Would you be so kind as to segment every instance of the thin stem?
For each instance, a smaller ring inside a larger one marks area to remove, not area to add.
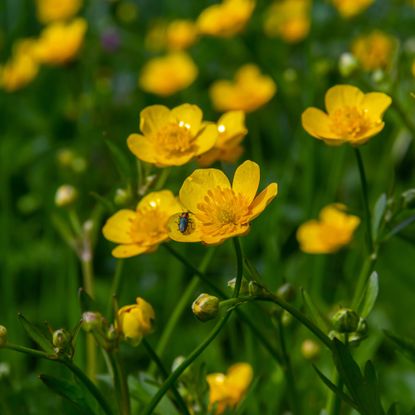
[[[124,267],[124,260],[122,259],[118,259],[116,265],[116,267],[112,284],[110,296],[108,303],[108,315],[112,315],[112,309],[114,295],[117,299],[119,292],[121,283],[123,267]]]
[[[233,240],[234,247],[237,260],[237,274],[234,291],[233,296],[233,298],[238,298],[239,296],[241,286],[242,282],[243,272],[243,257],[242,250],[239,238],[235,237]]]
[[[119,404],[120,415],[130,415],[131,410],[130,405],[129,389],[128,388],[127,378],[119,356],[118,351],[113,352],[109,354],[110,361],[113,368],[114,380],[114,384],[117,396],[118,406]]]
[[[18,345],[9,342],[2,346],[2,348],[7,349],[13,350],[18,352],[23,353],[34,356],[35,357],[42,358],[50,360],[57,360],[45,352]]]
[[[402,121],[410,132],[412,136],[413,139],[415,139],[415,125],[410,117],[409,118],[407,114],[405,111],[402,107],[399,101],[396,97],[394,97],[392,103],[392,108],[394,108],[397,114],[398,114]]]
[[[154,189],[156,191],[161,190],[164,186],[170,173],[171,169],[172,168],[166,167],[164,168],[163,168],[159,175],[157,179],[157,182]]]
[[[157,367],[163,379],[164,380],[168,378],[169,374],[159,357],[150,344],[144,337],[142,343],[150,357]],[[171,389],[176,401],[177,405],[183,415],[190,415],[189,411],[185,402],[180,394],[174,384],[172,384]]]

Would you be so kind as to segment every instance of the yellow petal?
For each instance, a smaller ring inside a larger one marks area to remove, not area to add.
[[[151,135],[155,133],[169,121],[170,115],[170,110],[166,107],[162,105],[153,105],[148,107],[141,111],[140,116],[140,128],[141,132],[145,135]]]
[[[311,220],[306,222],[299,227],[296,234],[297,239],[300,245],[300,248],[303,252],[312,254],[329,253],[332,251],[325,241],[322,237],[321,230],[321,225],[315,220]]]
[[[302,114],[302,125],[305,130],[312,136],[319,139],[326,138],[330,138],[335,139],[338,137],[330,130],[330,120],[327,114],[316,108],[312,107],[305,110]]]
[[[147,195],[141,199],[137,206],[137,210],[138,209],[146,207],[151,209],[158,208],[169,216],[177,212],[183,211],[183,208],[176,197],[175,197],[171,191],[167,190],[163,190],[156,192],[152,192]]]
[[[250,364],[244,363],[238,363],[233,365],[229,368],[227,372],[227,376],[228,384],[242,393],[245,391],[251,382],[253,377],[253,370]]]
[[[179,230],[179,220],[181,212],[180,213],[172,215],[169,219],[167,226],[169,231],[169,238],[178,242],[201,242],[201,236],[199,231],[200,225],[197,219],[191,214],[189,218],[189,223],[185,233]]]
[[[214,236],[201,233],[201,239],[204,244],[209,245],[217,245],[222,243],[227,239],[237,236],[243,236],[247,234],[250,230],[250,227],[248,223],[246,223],[237,228],[232,232],[226,233],[228,234],[218,235],[214,235]]]
[[[220,117],[217,123],[219,134],[220,132],[221,136],[226,138],[226,141],[232,139],[236,136],[240,138],[247,134],[247,130],[245,126],[245,113],[242,111],[229,111]]]
[[[189,129],[194,137],[199,131],[201,127],[202,119],[203,115],[202,112],[198,106],[189,104],[184,104],[174,108],[171,112],[176,121],[179,125]]]
[[[120,245],[113,249],[112,254],[114,257],[119,258],[126,258],[138,255],[143,253],[150,252],[151,252],[155,250],[157,246],[142,246],[134,244],[129,244],[127,245]]]
[[[238,167],[235,172],[233,180],[232,188],[235,193],[239,193],[245,196],[245,197],[249,206],[254,199],[258,189],[260,177],[260,169],[258,164],[249,160],[247,160]]]
[[[384,122],[380,123],[374,127],[373,127],[360,136],[355,139],[351,140],[349,140],[349,143],[353,146],[357,146],[361,145],[365,143],[372,137],[380,132],[384,127]]]
[[[383,115],[387,108],[391,105],[392,101],[391,97],[383,93],[378,92],[366,93],[360,107],[366,112],[369,118],[376,122],[380,121]]]
[[[133,240],[131,236],[131,223],[134,221],[136,214],[133,210],[124,209],[117,212],[109,218],[103,228],[103,234],[105,238],[111,241],[116,243],[127,244],[132,242]]]
[[[359,107],[364,97],[363,92],[359,88],[349,85],[336,85],[328,90],[325,96],[325,103],[327,111],[330,114],[337,109],[342,108],[346,106],[354,106]]]
[[[278,192],[278,187],[277,183],[272,183],[266,187],[261,193],[256,196],[253,202],[250,207],[252,213],[249,219],[250,221],[256,218],[268,205],[276,196]]]
[[[218,137],[218,132],[217,128],[215,124],[207,124],[203,130],[200,135],[197,136],[196,140],[196,144],[198,147],[196,155],[199,155],[206,152],[212,148],[215,144]]]
[[[229,180],[223,172],[217,169],[197,169],[185,180],[180,190],[179,195],[180,202],[191,212],[195,213],[198,209],[197,206],[203,199],[209,190],[217,187],[226,188],[230,188]]]
[[[149,139],[144,136],[137,134],[132,134],[127,138],[127,143],[128,147],[133,154],[139,159],[151,163],[156,163],[156,153],[154,147],[152,143]]]

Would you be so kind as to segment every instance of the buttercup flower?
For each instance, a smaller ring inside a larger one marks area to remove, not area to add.
[[[183,104],[171,110],[164,106],[160,105],[155,105],[145,108],[140,114],[140,128],[143,134],[131,134],[128,138],[127,143],[129,148],[138,159],[155,164],[160,167],[167,166],[176,166],[185,164],[193,158],[207,151],[213,147],[218,136],[218,132],[215,124],[202,122],[202,112],[198,106],[187,104]]]
[[[65,20],[73,17],[80,9],[82,5],[82,0],[36,0],[37,14],[38,18],[41,23],[49,23],[53,21],[61,20]]]
[[[214,373],[207,375],[207,381],[209,385],[209,406],[211,410],[215,405],[215,415],[218,415],[222,413],[228,408],[234,408],[243,398],[252,380],[253,374],[252,367],[246,363],[238,363],[233,365],[228,369],[227,374],[219,373]]]
[[[311,220],[306,222],[299,227],[297,231],[297,239],[300,245],[300,249],[304,252],[314,254],[332,253],[337,251],[344,246],[350,243],[354,232],[361,220],[356,216],[345,213],[346,207],[341,204],[331,204],[322,209],[319,216],[319,220]]]
[[[210,89],[210,96],[214,106],[219,111],[223,111],[241,110],[247,112],[254,111],[264,105],[273,97],[276,92],[276,85],[273,80],[269,77],[261,74],[259,68],[252,64],[248,64],[241,67],[235,75],[235,81],[221,80],[214,82]]]
[[[180,242],[202,242],[206,244],[218,244],[231,237],[246,234],[249,230],[249,223],[261,213],[277,194],[278,187],[276,183],[270,183],[260,194],[256,196],[260,178],[260,167],[252,161],[246,161],[236,169],[232,185],[226,176],[221,170],[213,169],[199,169],[194,171],[184,182],[180,190],[179,197],[181,203],[189,214],[187,224],[184,229],[178,226],[182,213],[178,213],[170,218],[168,225],[170,238]]]
[[[384,69],[388,67],[392,59],[393,52],[395,47],[395,42],[394,38],[378,30],[376,30],[367,35],[358,37],[353,43],[351,47],[351,51],[358,61],[363,69],[367,71],[372,71],[378,69]]]
[[[378,92],[373,92],[365,94],[356,87],[348,85],[338,85],[329,89],[325,96],[325,104],[327,113],[313,107],[306,109],[302,115],[302,124],[305,130],[311,135],[316,138],[324,141],[330,145],[339,145],[345,142],[349,142],[352,146],[357,146],[367,142],[370,138],[378,133],[383,129],[384,125],[382,118],[383,114],[391,103],[391,99],[388,95]]]
[[[283,0],[274,3],[269,7],[264,24],[264,29],[267,35],[273,37],[278,36],[287,42],[297,42],[302,40],[308,35],[310,28],[310,0]]]
[[[73,60],[78,53],[83,43],[85,33],[87,29],[87,21],[81,18],[77,18],[70,23],[61,23],[63,22],[52,23],[43,30],[37,43],[36,49],[36,55],[40,62],[53,65],[61,65]]]
[[[135,346],[139,344],[143,336],[149,334],[152,329],[152,325],[155,318],[155,314],[152,306],[142,298],[138,297],[136,299],[136,304],[123,306],[122,308],[118,310],[117,317],[117,328],[123,335],[126,340]]]
[[[183,208],[171,192],[166,190],[151,193],[142,198],[138,204],[135,211],[128,209],[122,209],[109,218],[103,229],[103,233],[105,238],[120,245],[113,249],[112,254],[114,257],[121,258],[129,257],[153,251],[157,249],[158,245],[168,239],[168,232],[167,223],[170,216]]]
[[[199,16],[196,23],[201,34],[224,37],[231,37],[242,31],[251,16],[255,6],[255,0],[224,0],[222,3],[210,6],[203,11]]]
[[[154,58],[148,62],[142,69],[139,79],[139,85],[144,90],[162,96],[168,96],[186,88],[191,85],[196,78],[198,73],[198,69],[190,57],[183,52],[175,52],[163,57]]]
[[[38,65],[33,52],[35,43],[35,39],[24,39],[16,43],[13,48],[12,56],[6,64],[0,67],[0,87],[9,92],[12,92],[22,88],[31,82],[38,74]]]
[[[243,111],[231,111],[224,114],[217,122],[217,127],[219,134],[218,138],[214,147],[198,157],[199,164],[203,166],[208,166],[219,160],[230,163],[235,163],[242,154],[244,150],[240,144],[247,132],[245,125],[245,115]]]
[[[177,50],[182,50],[187,48],[195,43],[197,38],[198,32],[196,25],[192,21],[188,20],[174,20],[167,26],[166,33],[166,41],[168,49]]]
[[[375,0],[332,0],[333,4],[341,15],[341,16],[345,18],[349,18],[354,16],[362,12],[368,8]]]

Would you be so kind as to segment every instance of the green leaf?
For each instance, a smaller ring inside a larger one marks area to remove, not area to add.
[[[115,164],[121,178],[127,183],[129,183],[132,176],[132,171],[130,161],[126,156],[123,151],[120,150],[118,146],[109,140],[104,140],[111,153],[114,159]]]
[[[79,386],[64,379],[57,378],[53,376],[47,375],[39,375],[40,380],[50,389],[57,394],[73,403],[77,407],[79,415],[97,415],[101,413],[96,410],[92,409],[88,402],[88,398],[83,389]]]
[[[364,294],[358,306],[357,313],[363,318],[367,318],[374,306],[379,293],[379,286],[378,275],[375,270],[370,276],[368,280]]]
[[[37,344],[47,353],[51,354],[51,355],[55,354],[53,348],[51,335],[47,331],[46,326],[40,326],[27,320],[20,312],[18,317],[29,337]]]
[[[301,288],[301,292],[304,304],[307,310],[311,317],[311,318],[318,327],[325,332],[327,332],[330,328],[329,324],[328,323],[323,316],[323,315],[314,303],[309,295],[305,290],[306,289]]]
[[[110,200],[102,196],[95,192],[90,192],[90,195],[93,197],[101,204],[105,211],[112,213],[115,209],[114,203]]]
[[[377,375],[374,367],[372,362],[368,361],[365,366],[364,375],[364,380],[365,392],[367,400],[367,407],[368,409],[372,408],[374,414],[385,414],[381,404],[381,399],[379,389],[379,385]]]
[[[376,241],[378,237],[380,229],[382,225],[382,221],[387,205],[387,198],[385,193],[383,193],[378,199],[376,202],[374,209],[372,221],[372,231],[371,229],[373,241]]]
[[[396,335],[386,330],[383,332],[396,348],[399,351],[405,356],[412,361],[415,362],[415,342],[411,339],[399,336]]]
[[[401,411],[400,411],[397,403],[393,403],[390,407],[387,413],[387,415],[400,415]]]

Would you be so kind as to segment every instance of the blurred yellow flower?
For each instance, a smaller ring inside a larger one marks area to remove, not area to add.
[[[179,197],[181,203],[188,213],[188,222],[184,229],[178,226],[182,213],[178,213],[170,218],[168,225],[170,238],[179,242],[202,242],[206,244],[218,244],[231,237],[246,234],[249,230],[249,225],[251,221],[260,215],[277,194],[278,187],[276,183],[271,183],[258,195],[256,195],[260,178],[260,170],[259,165],[251,161],[246,161],[236,169],[232,186],[226,176],[221,170],[213,169],[197,169],[185,180],[180,190]]]
[[[223,0],[223,2],[209,7],[202,11],[198,18],[196,23],[201,34],[214,36],[227,37],[231,37],[243,30],[251,16],[255,6],[255,0]]]
[[[168,233],[167,222],[171,215],[181,210],[182,208],[177,199],[171,192],[167,190],[150,193],[141,199],[137,206],[135,211],[128,209],[122,209],[109,218],[104,226],[103,231],[105,238],[120,245],[113,249],[112,256],[119,258],[124,258],[154,251],[160,244],[168,239]]]
[[[215,124],[202,121],[203,113],[197,105],[184,104],[170,110],[166,107],[161,105],[155,105],[145,108],[140,114],[140,129],[143,134],[132,134],[128,137],[127,142],[129,148],[135,156],[141,160],[154,164],[160,167],[183,165],[195,157],[209,150],[214,146],[218,136],[218,132]]]
[[[235,81],[219,80],[213,83],[210,89],[210,96],[214,107],[219,111],[224,111],[241,110],[247,112],[254,111],[267,103],[273,97],[276,92],[277,87],[272,78],[261,74],[259,69],[256,65],[248,64],[241,67],[235,75]]]
[[[282,1],[274,2],[268,9],[264,23],[264,29],[266,34],[271,37],[280,37],[287,42],[294,43],[302,40],[308,35],[310,28],[310,0],[283,0]]]
[[[65,20],[73,17],[80,9],[82,5],[82,0],[36,0],[37,15],[40,22],[43,23],[48,23],[59,20]]]
[[[207,375],[207,381],[209,385],[209,409],[215,408],[215,415],[222,414],[226,409],[235,407],[243,398],[253,378],[253,371],[251,366],[246,363],[238,363],[233,365],[228,369],[227,374],[221,373],[214,373]]]
[[[367,35],[361,36],[354,40],[351,47],[351,51],[363,69],[367,71],[372,71],[378,69],[384,69],[388,67],[391,62],[395,46],[395,42],[394,38],[379,30],[376,30]]]
[[[338,85],[329,89],[325,96],[325,104],[327,113],[313,107],[306,109],[302,115],[302,124],[305,130],[311,135],[316,138],[324,141],[330,145],[338,145],[347,142],[354,146],[360,145],[366,142],[373,136],[380,132],[384,128],[384,123],[382,119],[384,113],[391,103],[391,99],[388,95],[378,92],[373,92],[365,94],[356,87],[348,85]]]
[[[412,63],[411,70],[413,76],[415,77],[415,58]]]
[[[12,92],[24,87],[32,81],[38,75],[38,64],[33,54],[34,46],[36,41],[33,39],[24,39],[17,42],[14,46],[10,60],[0,67],[0,87],[9,92]]]
[[[81,18],[78,18],[69,23],[65,23],[61,22],[53,23],[46,27],[42,32],[36,46],[36,56],[40,62],[53,65],[62,65],[74,59],[78,53],[83,43],[85,33],[87,29],[87,23],[85,19]]]
[[[319,216],[319,220],[311,220],[306,222],[299,227],[297,231],[297,239],[300,245],[300,249],[304,252],[314,254],[332,253],[337,251],[344,246],[351,242],[354,232],[360,222],[359,217],[346,214],[346,207],[341,204],[331,204],[322,209]]]
[[[362,12],[368,8],[375,0],[332,0],[333,4],[341,15],[341,16],[345,18],[349,18],[354,16]]]
[[[118,310],[116,324],[117,328],[128,342],[135,346],[139,344],[143,336],[150,333],[152,329],[152,325],[155,318],[155,314],[152,306],[142,298],[138,297],[136,299],[136,304],[123,306],[122,308]]]
[[[141,72],[139,79],[139,85],[144,90],[162,96],[168,96],[186,88],[193,83],[197,76],[198,70],[191,58],[183,52],[175,52],[163,57],[155,58],[146,63]]]
[[[217,123],[217,127],[219,134],[218,138],[214,147],[205,153],[201,154],[198,158],[199,164],[204,167],[212,164],[216,161],[221,161],[231,163],[235,163],[241,156],[244,150],[240,143],[248,132],[245,125],[245,115],[243,111],[230,111],[221,116]]]
[[[198,31],[195,23],[189,20],[174,20],[167,26],[166,33],[166,39],[167,47],[172,50],[182,50],[188,48],[196,42],[198,34]]]

